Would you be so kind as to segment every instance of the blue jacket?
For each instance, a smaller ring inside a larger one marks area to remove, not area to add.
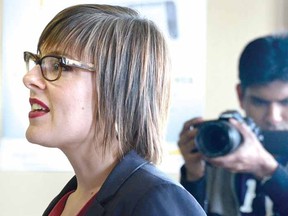
[[[91,206],[88,208],[87,216],[161,216],[202,216],[206,215],[202,208],[189,192],[188,192],[179,184],[170,179],[153,165],[142,158],[133,151],[130,151],[119,163],[110,174],[102,186]],[[75,190],[77,186],[77,181],[75,175],[67,184],[56,198],[53,200],[45,211],[43,215],[47,216],[63,195],[72,190]]]

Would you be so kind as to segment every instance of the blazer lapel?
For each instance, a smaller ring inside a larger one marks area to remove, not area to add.
[[[87,216],[101,216],[105,214],[105,208],[103,205],[107,200],[114,196],[114,195],[127,179],[136,171],[141,167],[149,162],[145,160],[141,157],[134,151],[130,151],[116,166],[112,171],[105,181],[92,204],[89,208],[87,212]],[[59,194],[52,201],[44,212],[43,216],[49,215],[49,213],[61,198],[67,193],[72,190],[76,190],[77,186],[77,180],[75,175],[66,185]]]
[[[135,151],[131,151],[126,155],[112,171],[102,186],[99,192],[98,192],[95,200],[89,209],[87,213],[87,216],[100,216],[104,215],[105,211],[105,207],[101,204],[104,203],[109,199],[114,196],[114,195],[127,179],[136,171],[141,167],[149,162],[140,157]]]

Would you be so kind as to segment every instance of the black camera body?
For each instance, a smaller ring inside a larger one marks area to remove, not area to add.
[[[251,118],[245,118],[237,111],[232,110],[228,111],[222,113],[217,120],[212,120],[201,123],[196,126],[198,130],[197,134],[195,138],[195,143],[197,150],[201,152],[204,155],[211,158],[221,156],[228,154],[232,152],[239,147],[239,145],[243,142],[243,138],[241,134],[233,125],[229,123],[229,119],[233,118],[240,122],[246,123],[255,134],[261,143],[263,140],[263,136],[260,130]]]

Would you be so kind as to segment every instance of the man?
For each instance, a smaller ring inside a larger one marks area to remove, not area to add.
[[[197,129],[194,125],[205,121],[201,118],[196,118],[186,122],[183,127],[178,144],[184,159],[185,163],[181,170],[181,183],[198,201],[203,207],[208,215],[235,216],[266,216],[271,215],[288,216],[288,155],[273,155],[265,149],[249,126],[233,119],[228,120],[243,136],[243,141],[239,147],[233,152],[223,156],[209,158],[198,152],[193,151],[195,147],[194,139],[197,134]],[[252,118],[257,125],[263,130],[288,130],[288,36],[284,35],[270,36],[262,37],[252,41],[245,47],[241,55],[239,63],[239,76],[240,82],[236,87],[237,93],[241,108],[245,111],[246,115]],[[276,141],[273,145],[278,145]]]

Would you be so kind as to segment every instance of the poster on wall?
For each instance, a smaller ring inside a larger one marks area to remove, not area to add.
[[[29,90],[23,85],[22,78],[26,71],[23,59],[23,51],[30,51],[35,53],[38,40],[42,30],[57,12],[68,6],[81,3],[101,3],[128,6],[137,10],[142,15],[154,21],[164,33],[167,40],[171,55],[172,69],[172,98],[165,145],[166,153],[161,167],[165,170],[169,168],[169,172],[177,172],[182,161],[177,145],[178,136],[184,122],[190,118],[201,115],[204,108],[204,104],[206,45],[206,2],[201,0],[146,0],[120,1],[114,0],[96,1],[72,0],[68,1],[44,0],[28,0],[24,1],[12,0],[3,0],[3,13],[2,68],[2,118],[2,136],[0,140],[0,170],[66,171],[72,170],[66,158],[58,149],[51,149],[28,143],[25,138],[25,131],[29,122],[27,117],[30,109],[29,100]]]

